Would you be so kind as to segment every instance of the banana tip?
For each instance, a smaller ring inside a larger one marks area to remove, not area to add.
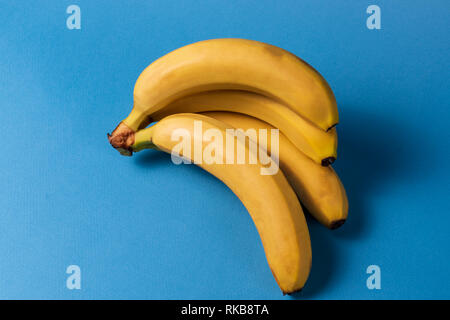
[[[328,166],[332,164],[336,159],[335,157],[328,157],[324,159],[323,159],[321,163],[323,167],[324,166]]]
[[[345,223],[346,219],[339,219],[341,220],[337,220],[331,223],[330,228],[332,230],[336,229],[340,227]]]
[[[328,132],[338,125],[338,123],[336,123],[332,125],[325,131]]]
[[[291,291],[287,292],[289,291],[283,291],[283,296],[288,295],[290,296],[294,294],[300,293],[303,289],[303,286],[302,288]]]

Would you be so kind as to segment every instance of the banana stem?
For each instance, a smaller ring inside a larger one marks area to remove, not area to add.
[[[131,148],[134,152],[138,152],[145,149],[157,149],[157,146],[152,142],[153,132],[153,127],[150,127],[145,129],[137,131],[135,135],[135,139],[134,143],[131,147]]]
[[[139,131],[137,130],[143,129],[149,125],[152,121],[150,117],[148,117],[144,111],[141,111],[142,108],[141,108],[135,103],[131,112],[122,122],[134,131]]]

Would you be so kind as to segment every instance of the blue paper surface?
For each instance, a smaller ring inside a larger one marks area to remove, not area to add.
[[[0,1],[0,110],[2,155],[0,161],[0,299],[450,299],[450,276],[449,135],[449,8],[449,1],[262,1],[79,1]],[[302,292],[293,296],[282,296],[268,267],[258,234],[247,211],[234,194],[220,181],[193,165],[174,165],[167,154],[148,150],[129,158],[120,156],[108,143],[106,136],[131,110],[133,87],[138,75],[149,63],[176,48],[200,40],[225,37],[249,38],[270,43],[291,51],[315,67],[329,82],[337,98],[341,121],[339,125],[339,158],[334,165],[346,188],[350,203],[349,219],[341,229],[331,232],[309,218],[313,255],[311,278]],[[366,8],[373,3],[381,7],[381,30],[368,30]],[[66,268],[75,264],[81,268],[81,290],[68,290]],[[81,8],[81,29],[68,30],[66,9],[73,3]],[[378,265],[381,270],[381,290],[369,290],[366,285],[369,265]]]

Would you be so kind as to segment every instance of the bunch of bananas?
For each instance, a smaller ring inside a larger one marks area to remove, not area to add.
[[[344,188],[339,178],[330,165],[336,158],[338,111],[333,93],[326,81],[315,69],[294,55],[278,47],[256,41],[240,39],[215,39],[195,43],[178,49],[162,57],[151,64],[141,73],[134,87],[134,105],[131,112],[108,137],[110,144],[125,156],[147,148],[154,148],[170,153],[178,142],[173,139],[174,130],[181,129],[191,133],[193,146],[205,138],[195,134],[195,121],[201,121],[204,129],[215,129],[228,138],[229,129],[279,129],[279,169],[275,174],[262,175],[260,169],[263,164],[243,164],[219,162],[195,163],[221,180],[237,195],[249,212],[261,237],[268,263],[277,282],[283,293],[291,293],[302,289],[309,275],[311,264],[311,247],[308,229],[300,202],[320,223],[331,229],[337,228],[346,221],[348,210],[348,202]],[[258,137],[254,140],[235,141],[250,155],[257,152],[263,145]],[[179,153],[182,157],[192,161],[191,153]],[[270,144],[263,144],[269,154],[273,151]],[[224,152],[214,155],[221,160],[226,158]],[[148,128],[148,124],[159,121]]]

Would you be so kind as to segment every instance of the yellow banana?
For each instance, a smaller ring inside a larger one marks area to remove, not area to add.
[[[325,167],[318,165],[312,161],[301,152],[280,132],[279,137],[279,157],[280,167],[299,197],[301,201],[311,214],[322,224],[331,229],[337,228],[345,222],[348,212],[348,202],[345,190],[338,176],[331,166]],[[269,124],[255,118],[236,113],[228,112],[205,112],[203,114],[223,122],[234,128],[246,130],[251,129],[259,130],[264,129],[269,131],[274,128]],[[267,150],[270,154],[272,144],[269,136],[267,144]]]
[[[316,162],[323,165],[327,165],[333,162],[337,156],[337,138],[336,129],[332,128],[330,131],[326,132],[315,126],[297,114],[286,106],[262,95],[244,91],[229,90],[214,91],[204,92],[178,99],[159,111],[152,115],[152,120],[157,121],[171,114],[179,113],[183,112],[194,113],[210,111],[228,111],[246,114],[260,119],[269,123],[280,130],[295,146],[305,154]]]
[[[256,41],[241,39],[213,39],[199,42],[185,46],[167,54],[154,62],[143,71],[136,82],[134,90],[134,105],[130,114],[114,131],[109,140],[114,147],[125,149],[129,148],[129,136],[152,121],[151,116],[172,102],[185,96],[205,91],[228,89],[246,90],[262,94],[275,99],[285,104],[296,112],[324,130],[328,130],[338,123],[338,113],[335,98],[331,89],[323,77],[314,69],[298,57],[278,47]]]
[[[198,161],[198,165],[222,181],[238,196],[249,212],[256,226],[263,244],[268,263],[279,286],[284,293],[290,293],[302,289],[308,277],[311,265],[311,250],[309,234],[305,219],[299,202],[293,190],[280,170],[274,175],[261,175],[261,164],[226,164],[225,152],[218,147],[215,154],[224,164]],[[196,160],[188,150],[193,150],[200,144],[202,153],[209,147],[203,145],[206,139],[203,133],[211,129],[215,130],[224,138],[234,142],[234,146],[245,147],[245,152],[252,153],[255,142],[248,139],[240,140],[225,130],[230,127],[217,120],[199,114],[176,114],[163,119],[151,127],[138,131],[135,136],[135,141],[132,147],[133,151],[139,151],[146,148],[155,148],[170,153],[174,150],[179,143],[179,139],[173,139],[175,134],[181,130],[191,138],[186,146],[178,152],[184,159]],[[196,126],[200,121],[202,130],[200,136],[196,130]]]

